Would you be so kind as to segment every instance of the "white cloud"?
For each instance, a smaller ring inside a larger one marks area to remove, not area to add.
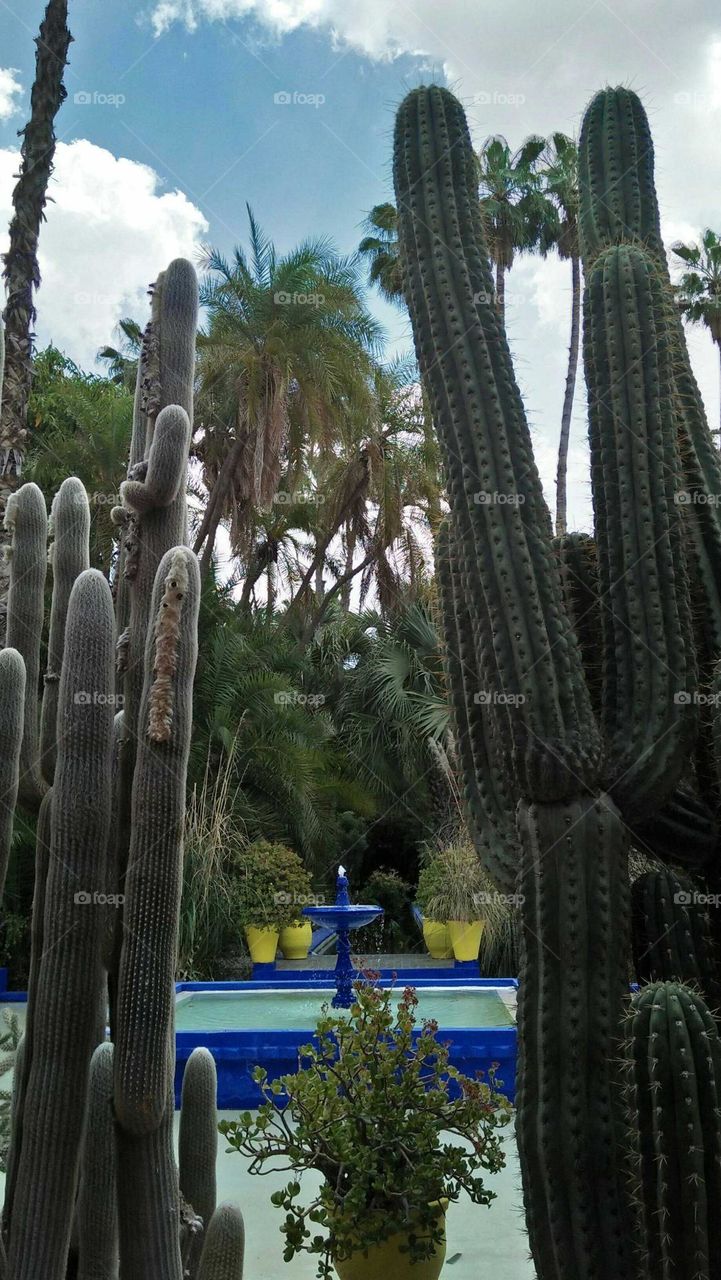
[[[22,92],[22,85],[17,78],[18,74],[17,68],[0,68],[0,122],[4,122],[17,112],[18,106],[16,99]]]
[[[147,286],[173,257],[184,255],[192,259],[208,227],[203,215],[181,191],[160,191],[160,178],[150,167],[119,157],[84,139],[68,144],[58,143],[45,225],[41,230],[39,254],[42,283],[37,298],[39,344],[51,341],[85,368],[91,368],[98,348],[112,339],[114,326],[120,318],[129,314],[143,321],[148,312]],[[8,225],[11,209],[11,195],[18,167],[18,151],[0,149],[0,228]],[[7,236],[0,236],[0,252],[6,249]]]

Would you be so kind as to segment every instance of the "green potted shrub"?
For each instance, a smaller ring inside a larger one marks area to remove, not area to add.
[[[447,922],[453,954],[458,961],[472,961],[478,958],[484,923],[484,905],[488,892],[488,882],[477,854],[470,841],[459,839],[443,847],[435,856],[438,867],[437,881],[427,903],[428,915],[433,919]]]
[[[416,894],[416,902],[423,915],[423,938],[429,953],[433,959],[453,959],[453,951],[448,927],[446,922],[431,915],[429,908],[440,889],[442,880],[442,867],[438,858],[431,854],[420,872]]]
[[[310,878],[299,857],[285,845],[258,839],[242,851],[234,861],[233,907],[237,917],[244,928],[253,963],[271,963],[274,959],[283,930],[292,931],[286,935],[286,946],[294,942],[301,955],[307,953],[311,938],[310,922],[303,928],[302,906],[311,900],[311,885]],[[298,948],[299,934],[302,942]],[[305,941],[305,953],[301,948]]]
[[[466,1078],[448,1063],[448,1048],[437,1040],[437,1023],[416,1021],[416,992],[406,988],[399,1001],[396,993],[359,981],[355,986],[355,1003],[347,1016],[331,1016],[325,1008],[316,1030],[316,1041],[300,1050],[301,1070],[270,1083],[263,1068],[254,1072],[266,1099],[254,1116],[247,1111],[237,1121],[220,1123],[230,1147],[251,1158],[250,1173],[289,1170],[295,1177],[270,1199],[286,1213],[282,1227],[285,1262],[303,1252],[318,1256],[319,1280],[330,1280],[333,1266],[341,1280],[437,1280],[445,1255],[445,1208],[465,1191],[475,1204],[488,1205],[496,1196],[483,1182],[481,1172],[495,1173],[505,1164],[498,1129],[510,1119],[510,1103],[496,1091],[493,1070],[488,1082]],[[324,1179],[308,1205],[300,1205],[302,1171],[316,1169]]]

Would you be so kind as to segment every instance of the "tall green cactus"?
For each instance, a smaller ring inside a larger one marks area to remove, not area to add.
[[[554,561],[550,529],[508,349],[494,302],[477,196],[475,163],[462,110],[449,92],[432,86],[408,94],[397,115],[394,166],[404,284],[421,369],[442,447],[452,513],[437,545],[449,678],[470,827],[489,872],[505,888],[511,880],[514,840],[497,836],[516,828],[520,859],[524,951],[519,998],[518,1136],[531,1247],[539,1280],[626,1280],[634,1268],[629,1249],[631,1206],[625,1189],[616,1058],[629,965],[628,829],[682,820],[698,718],[692,609],[699,554],[687,556],[682,477],[692,431],[678,433],[681,379],[687,366],[664,272],[649,129],[639,100],[627,90],[604,90],[589,107],[581,139],[581,228],[586,276],[584,351],[588,388],[598,590],[582,565],[588,609],[580,608],[567,545]],[[598,624],[579,652],[574,630],[589,612]],[[486,705],[482,718],[471,702],[471,688],[481,681]],[[710,471],[698,467],[695,482],[707,494]],[[589,661],[597,730],[584,671]],[[708,560],[715,554],[711,535],[701,542]],[[704,822],[691,804],[691,830]],[[700,430],[692,456],[704,455]]]
[[[203,1250],[198,1276],[198,1280],[243,1280],[243,1275],[245,1244],[245,1231],[243,1219],[239,1209],[234,1204],[224,1203],[218,1207],[211,1220]]]
[[[701,998],[683,985],[667,982],[646,986],[634,999],[626,1030],[624,1053],[630,1122],[631,1172],[636,1212],[636,1239],[640,1274],[650,1280],[714,1280],[721,1272],[721,1219],[717,1208],[721,1202],[721,1043],[715,1021]]]
[[[183,1075],[178,1155],[180,1187],[183,1197],[202,1218],[204,1226],[208,1227],[216,1207],[216,1168],[218,1141],[218,1131],[216,1113],[217,1079],[214,1059],[207,1049],[201,1047],[194,1050],[189,1057]],[[191,1272],[197,1270],[203,1239],[199,1236],[191,1249]]]
[[[12,536],[8,552],[10,559],[10,576],[7,607],[6,644],[21,654],[26,670],[23,741],[21,750],[19,794],[22,801],[32,807],[38,806],[46,788],[40,767],[39,742],[39,701],[40,655],[44,614],[44,592],[47,558],[47,516],[44,498],[36,484],[25,484],[12,495],[7,502],[4,524]]]

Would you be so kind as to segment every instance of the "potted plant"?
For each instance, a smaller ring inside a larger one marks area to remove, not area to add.
[[[445,1208],[465,1191],[474,1203],[486,1206],[496,1197],[479,1175],[498,1171],[505,1163],[498,1129],[510,1118],[510,1104],[496,1091],[493,1070],[488,1082],[466,1078],[448,1063],[448,1048],[437,1040],[437,1023],[416,1021],[416,993],[408,987],[401,996],[362,981],[355,984],[355,1002],[347,1016],[330,1016],[326,1008],[317,1026],[315,1042],[301,1048],[300,1071],[269,1083],[265,1069],[254,1072],[266,1099],[254,1116],[247,1111],[236,1121],[219,1125],[231,1148],[251,1158],[250,1173],[291,1170],[295,1177],[270,1199],[286,1213],[282,1228],[285,1261],[303,1252],[318,1256],[319,1280],[330,1280],[333,1266],[341,1280],[437,1280],[445,1255]],[[299,1204],[303,1171],[316,1169],[324,1179],[307,1204]]]
[[[284,845],[259,839],[250,845],[234,860],[233,909],[244,928],[253,963],[270,963],[274,961],[282,930],[292,930],[290,936],[286,935],[286,946],[294,946],[299,955],[306,955],[311,938],[310,921],[304,928],[301,914],[303,905],[311,899],[310,879],[298,855]]]
[[[457,961],[475,961],[478,957],[484,924],[483,907],[488,890],[487,879],[477,854],[470,841],[460,839],[443,847],[436,856],[438,875],[436,886],[428,901],[427,908],[431,919],[447,921],[453,953]]]
[[[438,858],[431,855],[420,871],[416,895],[416,902],[423,915],[423,938],[429,953],[433,959],[449,959],[454,957],[448,928],[445,921],[431,917],[428,907],[440,889],[442,878],[442,869]]]

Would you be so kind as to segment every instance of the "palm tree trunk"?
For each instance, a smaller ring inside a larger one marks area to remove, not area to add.
[[[193,549],[196,555],[202,554],[200,559],[201,571],[205,576],[211,564],[217,530],[223,515],[225,502],[230,491],[234,473],[240,461],[247,439],[247,433],[241,433],[223,460],[214,486],[210,494],[202,520],[194,541]]]
[[[10,496],[18,486],[22,468],[26,434],[28,401],[31,387],[33,330],[36,317],[34,294],[40,283],[37,249],[55,151],[54,119],[66,95],[63,78],[71,36],[67,23],[68,0],[49,0],[36,42],[36,72],[31,94],[30,120],[22,131],[20,174],[13,193],[13,216],[10,224],[8,252],[3,256],[7,299],[3,317],[5,332],[5,364],[0,417],[0,518]],[[9,571],[3,557],[0,561],[0,643],[4,643]],[[0,531],[0,545],[8,536]]]
[[[567,462],[572,413],[579,353],[581,292],[580,275],[580,264],[578,256],[574,255],[571,260],[572,264],[572,302],[571,325],[567,374],[563,406],[557,468],[556,503],[556,536],[563,536],[567,531]]]
[[[505,270],[499,259],[495,266],[496,294],[496,303],[501,323],[505,323]]]
[[[267,569],[267,615],[269,620],[272,620],[275,606],[276,594],[276,566],[275,562],[272,558],[268,560]]]

